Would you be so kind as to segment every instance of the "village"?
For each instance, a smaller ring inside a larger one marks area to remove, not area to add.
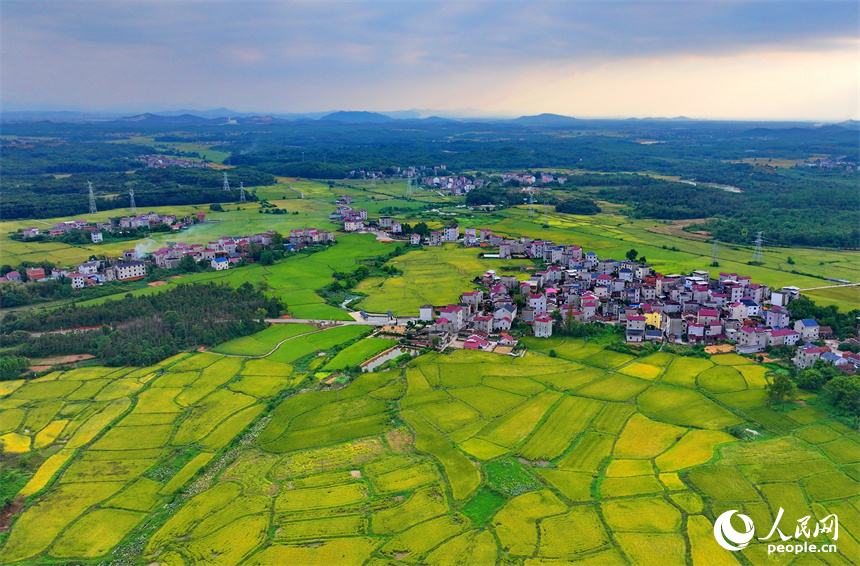
[[[793,319],[788,304],[801,295],[798,287],[786,286],[777,290],[752,281],[752,277],[733,273],[698,270],[688,274],[660,274],[633,256],[623,260],[599,257],[595,252],[584,252],[581,247],[522,237],[515,240],[478,227],[462,230],[455,223],[424,237],[416,233],[405,235],[403,225],[389,216],[380,216],[377,221],[369,220],[366,210],[353,211],[351,195],[340,197],[330,220],[342,219],[345,232],[387,233],[415,245],[441,246],[446,243],[458,243],[466,247],[493,248],[497,253],[481,253],[484,258],[510,259],[527,257],[539,265],[525,281],[513,275],[499,276],[493,269],[473,279],[479,287],[463,293],[458,304],[421,306],[418,319],[423,325],[423,334],[414,339],[419,343],[507,353],[516,343],[511,330],[519,328],[538,337],[552,337],[555,328],[570,323],[599,323],[624,326],[626,343],[667,342],[689,345],[731,343],[740,354],[758,354],[770,347],[798,347],[794,362],[800,369],[810,367],[820,359],[847,370],[860,368],[860,354],[841,352],[821,343],[834,337],[831,329],[812,319]],[[528,183],[537,181],[532,175],[522,181]],[[549,176],[543,182],[554,180]]]
[[[523,270],[529,278],[498,274],[494,269],[474,277],[475,289],[462,293],[458,304],[422,306],[410,320],[411,341],[416,345],[459,348],[509,353],[517,343],[516,336],[527,335],[548,338],[574,323],[622,326],[627,344],[664,342],[691,345],[733,344],[739,354],[759,354],[769,348],[784,346],[796,348],[795,365],[805,369],[820,359],[847,370],[856,370],[860,363],[860,355],[836,350],[822,342],[833,338],[831,329],[812,319],[793,318],[788,304],[801,295],[798,287],[788,286],[776,289],[752,281],[749,275],[701,270],[686,274],[659,274],[634,253],[622,260],[603,257],[574,245],[494,234],[490,229],[450,225],[424,236],[410,231],[390,215],[369,219],[367,209],[354,210],[351,195],[339,196],[329,220],[342,225],[343,232],[363,232],[417,246],[439,247],[451,243],[473,248],[486,259],[531,259],[537,266]],[[73,268],[52,270],[36,267],[7,273],[0,281],[36,281],[66,277],[74,290],[114,281],[132,281],[145,278],[152,268],[177,269],[184,258],[191,258],[196,265],[219,271],[253,261],[249,256],[254,246],[295,251],[309,245],[335,243],[335,230],[291,229],[288,238],[274,231],[240,236],[225,236],[205,244],[176,242],[154,250],[126,249],[121,257],[87,261]],[[79,229],[90,234],[94,242],[101,232],[164,225],[177,229],[207,220],[203,211],[183,219],[154,212],[92,224],[82,220],[59,223],[46,233],[51,238]],[[36,227],[22,230],[25,239],[41,235]]]

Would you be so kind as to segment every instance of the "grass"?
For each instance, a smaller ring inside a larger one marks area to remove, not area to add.
[[[474,497],[467,502],[460,510],[460,513],[469,518],[473,524],[478,525],[484,524],[507,500],[504,496],[486,487],[483,487],[477,491]]]

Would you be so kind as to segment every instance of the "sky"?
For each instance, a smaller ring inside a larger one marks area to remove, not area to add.
[[[386,111],[420,109],[424,115],[520,116],[549,112],[584,118],[671,117],[831,121],[860,119],[860,3],[855,0],[778,1],[704,0],[624,1],[618,0],[430,2],[396,1],[379,2],[192,1],[75,1],[3,0],[0,6],[0,101],[4,110],[148,111],[226,107],[239,112],[294,113],[346,110]]]

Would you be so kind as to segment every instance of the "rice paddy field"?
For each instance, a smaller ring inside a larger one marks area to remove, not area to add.
[[[822,564],[812,554],[769,559],[765,542],[756,540],[736,554],[720,549],[713,537],[714,519],[732,508],[751,517],[763,537],[783,508],[781,531],[792,534],[799,519],[839,515],[838,541],[821,532],[813,540],[838,546],[823,564],[852,565],[860,552],[860,435],[811,404],[771,408],[762,394],[767,369],[733,354],[688,359],[664,353],[636,358],[579,339],[526,340],[530,352],[522,358],[466,351],[418,356],[399,369],[361,374],[343,387],[314,387],[348,356],[347,366],[381,347],[368,337],[335,354],[326,351],[343,341],[361,338],[364,329],[347,326],[325,330],[273,328],[210,353],[184,354],[148,368],[80,368],[25,382],[4,382],[0,391],[0,433],[6,458],[28,453],[43,463],[17,490],[24,508],[0,540],[0,564],[101,563],[120,560],[130,564],[320,564],[506,564],[692,565]],[[752,440],[740,440],[727,432],[735,424],[761,433]]]

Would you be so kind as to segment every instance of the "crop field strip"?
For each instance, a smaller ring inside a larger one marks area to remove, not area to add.
[[[743,358],[713,356],[710,362],[659,354],[634,360],[580,341],[560,340],[554,346],[561,358],[535,354],[516,359],[463,351],[413,358],[406,370],[364,374],[338,391],[313,391],[293,396],[277,405],[255,445],[248,445],[199,491],[186,494],[166,517],[157,505],[217,460],[217,454],[264,411],[247,377],[282,378],[295,367],[269,357],[257,360],[203,354],[180,356],[162,366],[126,372],[74,370],[45,381],[10,386],[2,400],[17,405],[0,423],[29,442],[69,439],[21,492],[35,496],[0,550],[0,561],[93,560],[144,532],[143,556],[164,563],[357,563],[450,564],[453,557],[468,557],[478,565],[510,560],[532,564],[579,561],[601,564],[653,562],[700,564],[738,562],[713,542],[711,520],[731,505],[767,525],[780,504],[792,513],[848,515],[860,503],[844,495],[858,492],[858,435],[810,406],[779,415],[787,433],[744,444],[720,430],[736,422],[756,422],[752,414],[768,415],[765,400],[750,396],[742,409],[723,402],[728,396],[761,391],[765,376]],[[845,557],[860,549],[860,526],[848,521],[838,541]],[[141,387],[122,398],[96,400],[106,386],[131,379]],[[142,426],[152,430],[148,442],[128,445]],[[323,350],[334,344],[323,332],[312,336]],[[81,532],[104,533],[97,542],[82,542]],[[746,561],[762,560],[753,546],[743,551]],[[88,397],[65,402],[89,383]],[[24,435],[23,422],[45,425]],[[161,517],[154,527],[140,527],[153,516]],[[204,451],[182,449],[193,441]]]

